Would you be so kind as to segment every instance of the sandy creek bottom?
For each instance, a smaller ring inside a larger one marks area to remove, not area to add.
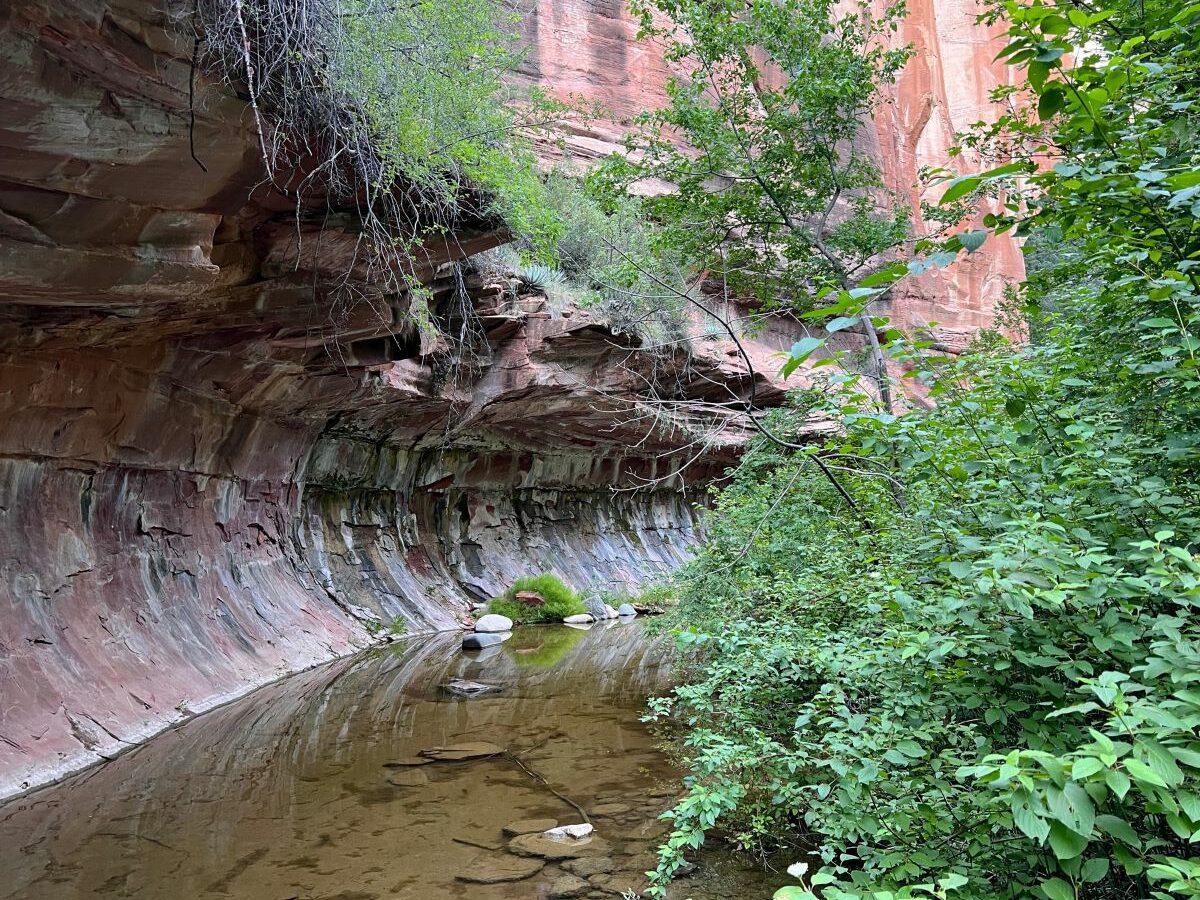
[[[634,622],[579,631],[562,626],[520,629],[509,642],[471,655],[460,652],[458,634],[415,638],[287,678],[173,730],[100,767],[0,807],[0,899],[59,900],[106,898],[281,900],[396,900],[400,898],[546,898],[572,885],[578,897],[615,897],[625,888],[639,889],[665,825],[655,817],[670,804],[679,781],[639,719],[647,697],[670,686],[670,662]],[[591,874],[587,886],[555,861],[523,880],[492,884],[465,883],[456,876],[497,864],[530,864],[507,853],[502,828],[517,819],[548,818],[563,824],[579,822],[579,813],[548,789],[547,784],[590,812],[609,872]],[[718,851],[700,857],[698,869],[671,889],[671,898],[766,898],[781,881]],[[542,784],[506,756],[392,769],[384,764],[433,747],[476,741],[500,744],[546,781]],[[441,687],[455,677],[501,686],[500,692],[470,699],[455,698]]]

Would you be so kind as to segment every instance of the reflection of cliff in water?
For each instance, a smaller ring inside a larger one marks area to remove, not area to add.
[[[646,696],[666,688],[670,665],[633,624],[582,631],[556,627],[525,629],[508,642],[473,657],[459,652],[457,633],[407,641],[392,648],[302,673],[189,723],[101,767],[0,808],[0,898],[216,897],[265,899],[295,897],[531,897],[550,872],[522,882],[488,886],[457,883],[454,875],[484,851],[453,839],[498,845],[503,824],[528,816],[578,821],[572,809],[505,758],[395,770],[382,764],[434,746],[477,740],[499,743],[584,808],[630,796],[641,805],[623,818],[595,818],[598,833],[614,845],[614,858],[646,869],[662,824],[652,817],[669,803],[660,787],[672,776],[639,719]],[[471,700],[452,700],[439,686],[454,677],[503,685],[503,692]],[[400,788],[387,781],[398,770],[420,783]]]

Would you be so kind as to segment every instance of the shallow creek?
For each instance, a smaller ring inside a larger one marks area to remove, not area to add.
[[[287,678],[158,737],[105,765],[0,807],[0,898],[55,900],[108,897],[268,900],[396,900],[400,898],[546,898],[554,896],[612,897],[641,886],[665,824],[655,817],[670,804],[679,781],[639,719],[647,697],[669,687],[670,663],[637,624],[612,623],[583,631],[562,626],[520,629],[509,642],[474,654],[462,653],[456,633],[415,638]],[[519,820],[581,821],[571,802],[587,810],[596,830],[582,859],[557,861],[511,854],[503,828]],[[671,890],[672,898],[766,898],[781,881],[716,852],[700,857],[697,870]],[[485,741],[505,749],[503,756],[410,765],[425,749]],[[444,689],[454,678],[495,685],[500,691],[466,699]],[[461,879],[499,875],[522,879],[484,884]]]

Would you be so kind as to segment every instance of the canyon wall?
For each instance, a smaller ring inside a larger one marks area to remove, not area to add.
[[[999,108],[990,102],[990,91],[1011,81],[1014,71],[993,59],[1003,44],[1001,27],[989,28],[976,21],[985,6],[977,0],[907,0],[908,13],[895,39],[898,45],[911,45],[914,54],[860,136],[862,147],[878,163],[885,183],[910,210],[918,234],[930,230],[921,212],[921,200],[935,202],[945,188],[936,186],[922,194],[913,189],[923,168],[944,168],[967,174],[987,167],[970,151],[953,158],[946,151],[955,144],[955,135],[980,121],[994,118]],[[656,39],[638,41],[638,23],[622,0],[531,0],[523,25],[529,53],[522,74],[527,82],[539,84],[558,98],[602,111],[568,128],[557,143],[548,140],[542,150],[551,164],[582,168],[620,149],[629,124],[639,113],[666,104],[666,84],[671,74]],[[875,308],[907,331],[921,330],[931,335],[948,351],[961,351],[979,329],[992,326],[1006,286],[1024,275],[1023,257],[1013,236],[990,237],[983,248],[949,270],[937,270],[904,282]],[[884,9],[885,0],[871,0],[875,10]]]
[[[488,597],[522,574],[551,568],[579,586],[616,591],[680,564],[697,538],[691,505],[698,489],[735,458],[742,434],[722,435],[681,475],[694,435],[652,427],[636,403],[648,366],[675,366],[682,397],[755,390],[762,403],[779,402],[780,385],[745,369],[730,344],[708,339],[685,359],[645,360],[633,342],[581,310],[558,313],[521,285],[459,265],[506,236],[480,221],[424,247],[422,275],[441,310],[467,301],[487,338],[476,360],[424,349],[408,324],[406,298],[373,294],[370,303],[333,307],[315,287],[354,230],[302,224],[260,192],[261,160],[245,102],[192,69],[192,40],[151,0],[11,0],[0,9],[0,796],[27,789],[120,751],[178,720],[279,676],[368,645],[386,634],[456,628],[472,599]],[[571,143],[598,153],[615,140],[624,119],[655,98],[664,73],[651,48],[637,45],[619,1],[541,4],[529,25],[537,78],[568,91],[584,88],[616,109],[610,132],[573,133]],[[952,319],[966,330],[986,319],[1003,266],[993,260],[976,280],[954,286]],[[750,349],[758,370],[769,372],[797,333],[784,321],[758,336]],[[904,175],[933,141],[923,124],[884,154]],[[326,247],[333,259],[299,250]],[[926,115],[898,104],[895,115]],[[935,292],[919,300],[940,310]]]

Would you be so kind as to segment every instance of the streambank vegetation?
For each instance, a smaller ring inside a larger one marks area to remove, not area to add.
[[[679,54],[702,53],[698,72],[718,87],[716,103],[697,83],[681,83],[665,116],[686,134],[706,134],[715,157],[693,165],[734,175],[731,188],[715,197],[688,190],[659,203],[669,228],[699,219],[711,228],[696,246],[818,327],[792,350],[787,370],[820,357],[830,376],[771,417],[764,435],[716,497],[708,545],[678,577],[680,644],[691,653],[687,683],[653,705],[653,716],[672,725],[689,790],[674,810],[653,893],[662,897],[687,852],[718,832],[759,853],[790,847],[795,883],[776,898],[1178,898],[1200,896],[1200,562],[1196,556],[1200,502],[1200,5],[1176,0],[1139,3],[1014,0],[986,3],[985,17],[1008,35],[1002,55],[1023,77],[996,92],[1000,119],[959,138],[993,162],[985,171],[941,176],[940,234],[916,236],[852,203],[847,235],[820,237],[828,197],[872,184],[842,140],[808,142],[825,121],[791,112],[838,109],[843,96],[867,97],[894,70],[855,14],[841,20],[831,5],[795,2],[647,3],[697,38]],[[1004,330],[982,334],[958,357],[894,330],[869,305],[908,277],[955,261],[1010,229],[1028,241],[1030,276],[1013,288]],[[855,371],[826,346],[827,334],[848,328],[874,332],[888,366]],[[735,252],[707,240],[743,209],[771,235]],[[755,97],[746,86],[765,59],[809,79]],[[839,425],[836,435],[797,451],[789,438],[817,413]],[[937,403],[899,415],[891,405],[911,387]],[[755,247],[782,247],[762,280]],[[1003,199],[1003,212],[973,218],[984,195]]]

